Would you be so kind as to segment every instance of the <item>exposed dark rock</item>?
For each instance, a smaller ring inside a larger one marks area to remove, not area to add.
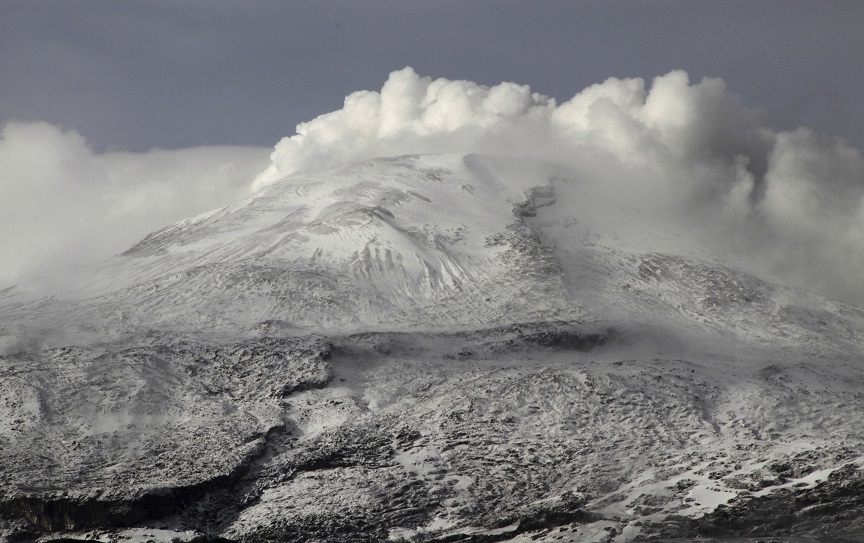
[[[766,496],[742,498],[729,506],[721,505],[715,510],[698,519],[672,518],[658,529],[659,534],[666,537],[747,537],[752,538],[781,536],[810,537],[820,541],[848,542],[855,541],[864,541],[864,473],[856,465],[848,464],[833,471],[826,480],[812,487],[797,487],[778,489]],[[792,467],[782,463],[773,463],[770,468],[784,470]]]

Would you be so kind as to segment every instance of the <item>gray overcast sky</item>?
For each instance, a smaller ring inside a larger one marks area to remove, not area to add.
[[[42,120],[78,130],[99,149],[140,150],[211,144],[273,145],[280,137],[292,134],[296,124],[340,107],[345,94],[362,89],[379,90],[390,71],[409,65],[422,75],[470,80],[489,85],[511,80],[563,101],[585,87],[611,76],[650,78],[676,68],[686,69],[694,82],[706,75],[720,77],[751,105],[768,109],[777,128],[807,125],[827,134],[844,136],[864,148],[864,2],[723,0],[719,1],[613,1],[410,0],[330,1],[199,0],[83,1],[3,0],[0,4],[0,120]]]

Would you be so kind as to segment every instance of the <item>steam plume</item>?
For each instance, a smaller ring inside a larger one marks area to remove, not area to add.
[[[605,186],[611,196],[637,193],[652,211],[708,233],[788,280],[837,296],[864,302],[860,286],[864,281],[864,160],[859,152],[840,139],[821,136],[805,128],[789,132],[776,131],[765,123],[766,114],[745,104],[719,79],[706,78],[694,85],[683,70],[656,77],[649,87],[642,79],[610,79],[585,89],[564,103],[531,91],[530,87],[509,83],[488,87],[471,82],[420,77],[410,67],[392,73],[379,92],[361,91],[347,96],[343,108],[299,125],[295,135],[282,139],[273,150],[270,166],[254,179],[255,190],[297,171],[335,166],[372,157],[412,153],[477,152],[549,160],[569,165],[577,173]]]

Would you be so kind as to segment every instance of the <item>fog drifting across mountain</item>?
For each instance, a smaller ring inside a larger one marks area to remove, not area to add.
[[[670,223],[670,228],[696,230],[706,239],[732,249],[754,267],[772,270],[782,279],[837,297],[863,301],[859,286],[864,278],[864,161],[860,152],[841,139],[821,136],[804,127],[790,132],[775,131],[765,123],[766,114],[746,105],[718,79],[705,79],[692,85],[686,72],[676,70],[654,79],[649,87],[642,79],[611,79],[588,88],[561,104],[524,86],[506,82],[490,88],[471,82],[419,77],[410,67],[392,73],[380,92],[358,91],[347,97],[343,108],[297,126],[297,133],[280,141],[271,156],[272,164],[256,178],[252,188],[259,188],[292,173],[375,157],[412,153],[475,152],[546,160],[566,164],[581,179],[604,188],[597,204],[613,215],[633,203]]]
[[[124,250],[149,232],[191,215],[234,202],[247,194],[249,179],[266,164],[266,150],[252,147],[204,147],[176,150],[152,150],[146,153],[94,152],[80,134],[45,123],[33,122],[8,122],[0,134],[0,289],[34,276],[63,274],[73,267],[109,257]]]

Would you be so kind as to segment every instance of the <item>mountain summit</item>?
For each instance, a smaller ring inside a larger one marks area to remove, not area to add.
[[[320,541],[630,541],[693,537],[812,537],[854,542],[864,531],[860,510],[862,451],[864,309],[784,285],[681,215],[661,216],[645,190],[609,196],[602,184],[563,164],[482,154],[392,156],[290,174],[236,204],[157,230],[114,259],[65,277],[45,279],[0,292],[0,514],[0,530],[9,540]]]

